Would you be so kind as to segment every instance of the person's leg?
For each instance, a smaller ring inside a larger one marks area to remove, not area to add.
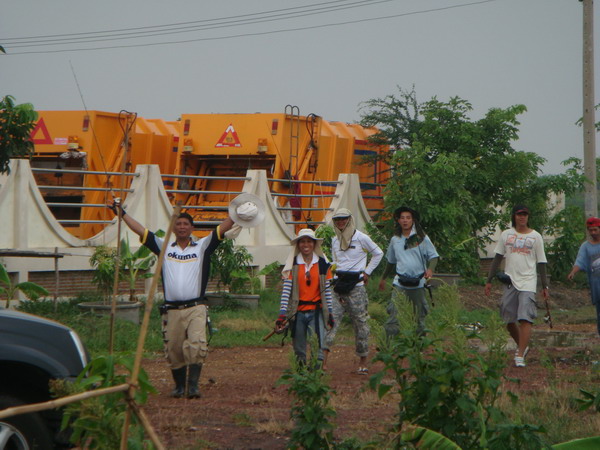
[[[520,320],[519,323],[518,348],[517,356],[524,357],[525,355],[525,351],[528,346],[531,334],[532,327],[532,323],[525,320]]]
[[[402,294],[399,288],[393,285],[392,289],[392,293],[390,301],[388,303],[386,310],[388,317],[384,325],[384,329],[386,333],[386,337],[388,341],[389,341],[399,334],[399,329],[398,312],[396,307],[396,303]]]
[[[500,315],[502,319],[506,324],[507,330],[517,346],[519,346],[519,329],[517,324],[518,316],[519,299],[518,296],[519,292],[511,285],[504,288],[503,294],[500,300]]]
[[[334,327],[326,331],[325,342],[327,349],[328,350],[324,350],[323,368],[325,368],[330,350],[333,345],[334,341],[343,318],[344,312],[344,307],[341,302],[339,294],[333,292],[333,307]]]
[[[325,337],[326,333],[323,314],[321,310],[319,309],[313,311],[308,315],[308,319],[307,326],[308,330],[307,335],[310,337],[314,333],[316,333],[318,347],[317,354],[317,359],[319,362],[319,364],[322,368],[324,357],[325,351],[329,351],[325,341]],[[311,347],[311,352],[314,351]]]
[[[203,305],[199,305],[185,310],[186,314],[187,335],[183,345],[183,353],[188,366],[188,377],[187,398],[198,398],[201,396],[199,388],[199,382],[203,364],[208,352],[208,346],[206,333],[207,313],[207,307]]]
[[[597,329],[599,336],[600,334],[600,301],[599,301],[595,303],[595,304],[597,316]]]
[[[421,336],[425,334],[425,319],[429,311],[429,307],[426,299],[425,292],[425,288],[419,288],[415,289],[406,289],[405,291],[407,295],[413,306],[413,308],[417,322],[417,327],[416,329],[417,335]]]
[[[524,357],[528,347],[531,335],[532,325],[537,315],[537,306],[534,292],[524,291],[518,291],[518,298],[519,304],[517,316],[519,325],[518,340],[518,346],[517,357]]]
[[[199,305],[183,310],[182,309],[184,323],[186,332],[185,339],[182,346],[183,355],[187,365],[194,364],[199,364],[203,363],[208,353],[208,347],[206,327],[207,319],[207,307],[204,305]]]
[[[185,336],[185,328],[180,319],[180,310],[171,310],[162,316],[163,336],[165,354],[170,366],[173,379],[175,383],[175,388],[171,393],[171,397],[180,398],[185,395],[187,372],[187,368],[183,354],[182,347]]]
[[[293,323],[294,327],[293,334],[293,346],[294,352],[296,356],[297,361],[301,364],[306,364],[306,356],[307,336],[308,330],[306,322],[306,312],[298,312]]]
[[[348,299],[347,307],[349,315],[353,325],[355,337],[356,354],[360,358],[359,365],[359,369],[366,368],[366,362],[369,351],[368,343],[370,331],[368,321],[368,298],[365,286],[357,286],[352,290]]]
[[[519,336],[519,328],[517,324],[517,323],[512,322],[514,323],[507,323],[506,327],[510,335],[514,341],[518,349],[520,339]]]

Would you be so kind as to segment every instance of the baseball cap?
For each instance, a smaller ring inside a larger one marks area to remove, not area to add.
[[[513,209],[513,214],[523,214],[521,213],[529,214],[529,209],[527,206],[521,205],[516,205]]]

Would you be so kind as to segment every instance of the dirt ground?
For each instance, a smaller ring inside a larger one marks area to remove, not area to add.
[[[274,338],[261,348],[219,348],[211,350],[202,374],[201,384],[202,398],[191,400],[169,398],[173,385],[167,363],[161,358],[145,360],[143,365],[159,393],[151,397],[145,409],[164,446],[169,449],[196,449],[207,448],[230,449],[282,449],[286,447],[292,426],[289,419],[290,399],[285,385],[275,385],[278,379],[289,365],[290,346],[289,339],[284,347],[278,345],[280,339]],[[397,400],[393,395],[379,400],[374,392],[364,388],[369,376],[356,374],[357,360],[351,339],[335,347],[330,356],[327,370],[331,386],[336,392],[331,402],[337,412],[335,437],[340,440],[355,436],[363,441],[375,438],[393,423]],[[587,320],[582,323],[567,324],[555,319],[553,329],[542,322],[535,327],[533,339],[544,343],[544,352],[556,362],[556,373],[567,375],[577,364],[577,370],[582,370],[581,363],[571,359],[574,354],[588,351],[590,345],[599,345],[595,322]],[[540,352],[533,348],[528,358],[527,369],[517,369],[508,364],[505,375],[522,379],[520,383],[509,388],[521,396],[545,388],[544,369],[540,363]],[[588,292],[557,288],[552,290],[550,305],[552,311],[567,310],[589,305]],[[500,292],[499,287],[489,299],[482,295],[483,287],[461,288],[461,295],[468,308],[494,307]],[[577,332],[580,339],[567,346],[554,346],[554,340],[544,341],[545,336],[570,332]],[[381,367],[371,364],[369,372],[374,373]],[[507,363],[511,360],[511,353],[507,351]],[[541,310],[540,317],[546,312]]]

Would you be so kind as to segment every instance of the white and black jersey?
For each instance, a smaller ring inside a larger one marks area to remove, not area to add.
[[[204,297],[205,291],[208,281],[210,262],[210,256],[215,250],[220,242],[216,229],[209,235],[197,241],[192,241],[183,250],[175,241],[170,242],[165,252],[162,268],[163,285],[165,300],[169,302],[187,301]],[[158,237],[152,232],[146,230],[140,241],[155,254],[159,255],[164,240]]]

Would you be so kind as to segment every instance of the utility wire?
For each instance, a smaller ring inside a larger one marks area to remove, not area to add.
[[[195,42],[210,41],[241,38],[241,37],[260,36],[299,31],[311,30],[336,26],[342,26],[352,24],[383,20],[442,11],[478,5],[498,1],[496,0],[482,0],[473,2],[437,8],[433,8],[429,9],[391,15],[345,21],[333,23],[277,30],[259,32],[235,34],[226,36],[198,38],[183,40],[138,44],[107,46],[86,48],[82,48],[51,50],[27,51],[12,53],[6,55],[40,54],[57,53],[81,51],[89,51],[127,48],[179,44]]]
[[[79,33],[73,33],[39,36],[12,38],[0,38],[0,40],[6,44],[28,44],[52,42],[61,42],[73,40],[134,35],[133,37],[153,36],[160,32],[164,33],[187,32],[199,30],[243,25],[275,20],[280,20],[308,15],[318,14],[388,2],[396,0],[361,0],[349,2],[351,0],[337,0],[333,1],[299,7],[281,9],[249,14],[202,20],[161,25]],[[341,2],[348,4],[334,5]],[[297,10],[301,11],[289,12],[284,11]],[[263,16],[255,18],[249,18],[255,16]],[[62,38],[60,39],[48,39],[50,38]],[[272,20],[263,20],[272,18]]]
[[[98,42],[102,42],[127,39],[135,39],[156,36],[186,33],[239,26],[283,20],[320,14],[328,12],[336,11],[374,4],[390,2],[395,0],[380,0],[376,1],[370,0],[361,0],[359,5],[333,8],[329,8],[325,11],[288,14],[283,17],[276,18],[273,16],[262,19],[242,20],[233,21],[212,25],[200,25],[192,27],[182,27],[182,29],[174,29],[167,31],[145,32],[135,32],[93,37],[81,37],[41,41],[30,41],[33,42],[42,42],[37,44],[27,43],[21,43],[8,46],[12,48],[19,48],[58,45]]]

